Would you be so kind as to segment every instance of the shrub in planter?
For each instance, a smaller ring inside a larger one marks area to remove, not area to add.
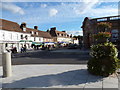
[[[92,58],[89,60],[87,65],[88,67],[88,71],[93,74],[95,75],[108,76],[114,73],[115,73],[115,72],[117,68],[118,58],[117,59],[118,53],[117,48],[111,43],[101,43],[103,44],[99,44],[91,46],[91,50],[90,54]]]

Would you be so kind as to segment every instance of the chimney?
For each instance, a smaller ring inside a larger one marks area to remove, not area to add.
[[[50,32],[49,28],[46,32]]]
[[[63,31],[61,32],[65,32],[67,31]]]
[[[56,27],[54,27],[52,28],[50,29],[54,31],[56,30]]]
[[[26,23],[23,22],[21,25],[21,27],[26,27]]]
[[[20,28],[24,31],[26,31],[26,23],[23,22],[20,26]]]
[[[38,26],[34,26],[34,29],[38,30]]]

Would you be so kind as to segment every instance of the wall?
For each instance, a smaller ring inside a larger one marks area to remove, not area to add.
[[[21,43],[20,40],[22,40],[21,37],[22,34],[23,36],[24,37],[27,35],[28,38],[26,39],[29,40],[31,35],[27,33],[16,32],[12,31],[2,30],[0,30],[0,53],[6,50],[5,48],[10,49],[14,48],[12,47],[17,47],[17,51],[20,51],[21,45],[25,42]],[[23,40],[27,40],[24,38],[23,38]],[[2,49],[1,50],[1,48],[2,48]]]

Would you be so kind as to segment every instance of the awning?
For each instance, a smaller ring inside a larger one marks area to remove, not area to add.
[[[20,40],[20,42],[32,42],[32,40]]]
[[[43,43],[39,42],[32,42],[32,44],[37,45],[45,45]]]

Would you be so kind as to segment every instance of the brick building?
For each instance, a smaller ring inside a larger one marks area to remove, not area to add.
[[[90,48],[90,46],[96,43],[96,42],[93,37],[93,34],[97,34],[99,32],[101,31],[97,28],[97,23],[104,22],[108,22],[112,23],[112,25],[111,29],[107,29],[104,31],[102,32],[110,32],[112,35],[110,41],[116,44],[117,44],[118,48],[120,48],[120,15],[116,16],[111,16],[107,17],[93,18],[86,17],[83,22],[83,24],[81,28],[83,29],[83,40],[84,48]]]

